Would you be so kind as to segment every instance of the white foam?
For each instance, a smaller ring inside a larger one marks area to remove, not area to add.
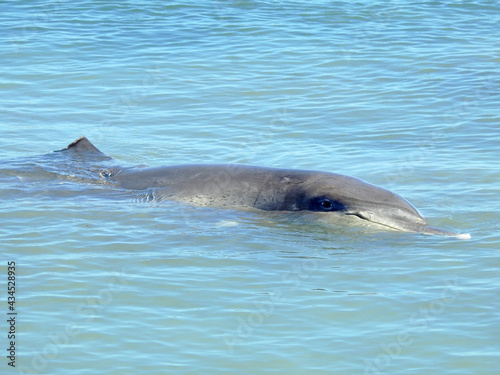
[[[458,234],[457,233],[456,238],[459,239],[467,240],[471,238],[471,235],[467,233],[463,233],[465,234]]]
[[[219,222],[218,222],[216,226],[219,227],[223,227],[221,228],[228,227],[234,227],[239,225],[240,224],[236,221],[228,220],[223,220]]]

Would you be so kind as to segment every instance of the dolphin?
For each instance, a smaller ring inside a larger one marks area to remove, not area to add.
[[[306,170],[285,169],[233,164],[194,164],[157,167],[123,167],[111,166],[98,171],[99,177],[109,183],[124,189],[154,191],[155,198],[159,200],[175,200],[198,206],[221,207],[237,209],[247,208],[267,211],[312,212],[325,216],[330,215],[349,215],[385,227],[401,231],[469,239],[471,235],[448,232],[428,225],[428,221],[405,199],[394,193],[356,178],[339,174]],[[99,150],[85,137],[81,137],[58,152],[71,153],[75,156],[108,160],[113,160]]]

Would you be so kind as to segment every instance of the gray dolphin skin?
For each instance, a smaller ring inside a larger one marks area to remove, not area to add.
[[[427,220],[407,201],[396,194],[353,177],[333,173],[229,164],[196,164],[146,168],[145,167],[131,168],[112,167],[100,170],[100,176],[108,182],[124,189],[139,190],[152,190],[158,200],[175,200],[198,206],[237,208],[251,208],[268,211],[309,211],[324,215],[351,215],[370,222],[401,231],[469,239],[471,235],[447,232],[427,225]],[[108,158],[85,138],[81,137],[60,151],[76,153],[80,156],[84,155]]]

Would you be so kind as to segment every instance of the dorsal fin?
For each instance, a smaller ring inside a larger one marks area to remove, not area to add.
[[[86,137],[80,137],[65,148],[60,151],[62,151],[71,150],[76,152],[87,153],[97,153],[103,155],[104,155],[101,151],[94,146]]]

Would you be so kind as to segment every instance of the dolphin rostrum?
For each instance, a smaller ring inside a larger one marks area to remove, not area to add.
[[[124,189],[139,190],[153,189],[157,198],[181,201],[198,206],[237,208],[252,208],[268,211],[309,211],[324,215],[352,215],[364,220],[401,231],[469,239],[471,235],[447,232],[427,225],[427,221],[408,201],[389,191],[356,178],[338,174],[305,170],[284,169],[232,164],[196,164],[145,168],[147,167],[129,168],[113,167],[100,170],[100,177]],[[85,137],[81,137],[60,152],[75,153],[79,156],[93,156],[110,160]]]

